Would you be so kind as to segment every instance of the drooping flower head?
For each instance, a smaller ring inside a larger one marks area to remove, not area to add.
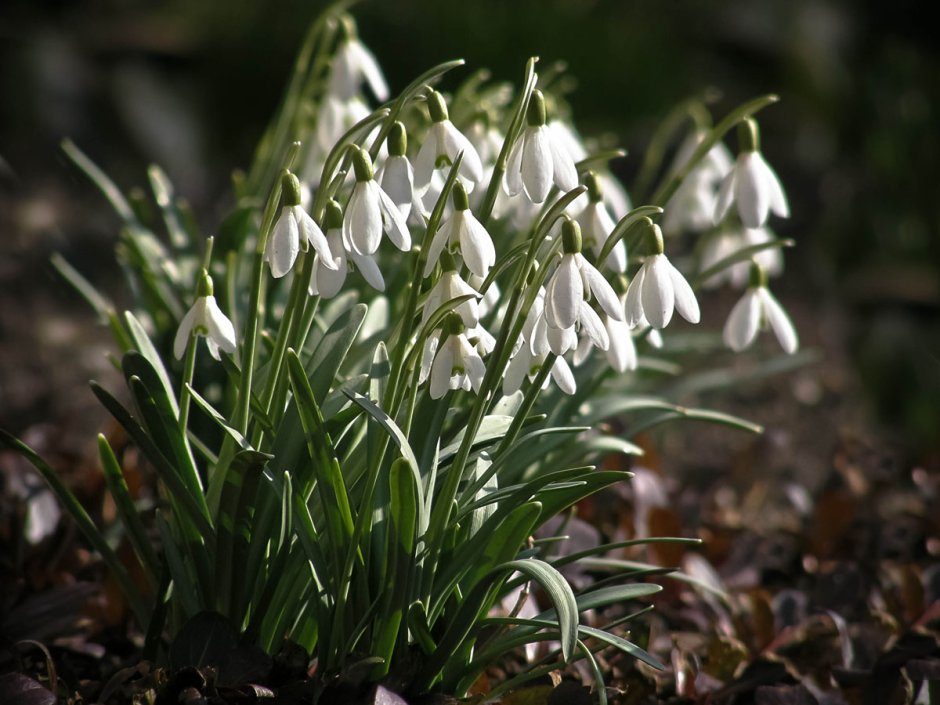
[[[403,218],[407,220],[410,213],[415,199],[414,192],[414,174],[413,169],[406,155],[407,147],[407,133],[402,122],[396,121],[388,133],[387,143],[389,155],[384,164],[381,176],[381,188],[397,206]]]
[[[484,226],[477,220],[470,210],[468,195],[460,181],[454,183],[453,192],[454,213],[440,227],[435,234],[430,246],[423,276],[430,275],[446,247],[459,253],[469,270],[477,276],[485,278],[496,259],[495,249],[491,238]]]
[[[213,294],[213,281],[206,269],[202,269],[197,288],[197,297],[193,305],[182,319],[174,340],[173,353],[178,360],[182,358],[192,336],[204,336],[210,353],[216,360],[221,360],[219,350],[232,354],[236,348],[236,339],[233,323],[221,312]]]
[[[362,83],[366,82],[378,101],[386,101],[389,96],[389,89],[375,56],[359,41],[355,21],[349,15],[344,15],[341,19],[338,32],[339,36],[336,50],[332,60],[331,69],[327,90],[330,95],[344,101],[352,99],[359,94]]]
[[[469,295],[473,297],[456,306],[454,311],[460,315],[466,328],[475,328],[479,323],[481,315],[478,299],[482,298],[479,292],[462,279],[452,258],[446,250],[441,256],[442,275],[426,297],[421,322],[422,327],[441,305],[456,298]]]
[[[511,150],[504,180],[504,187],[509,195],[513,196],[524,190],[529,199],[534,203],[544,203],[553,184],[565,193],[577,187],[578,177],[574,161],[563,141],[549,129],[546,123],[545,98],[539,90],[533,90],[527,112],[527,125]]]
[[[460,316],[452,312],[446,317],[436,349],[432,350],[433,359],[428,370],[427,355],[424,363],[425,373],[430,379],[429,391],[432,399],[438,399],[444,396],[449,389],[459,389],[479,391],[485,372],[485,366],[479,354],[466,336],[466,328]]]
[[[336,270],[329,269],[321,256],[317,253],[308,289],[311,295],[318,295],[326,299],[334,297],[341,289],[348,273],[350,260],[368,284],[379,291],[384,291],[384,279],[373,257],[369,255],[361,255],[345,247],[342,238],[343,213],[341,207],[335,200],[331,199],[328,203],[325,211],[324,224],[326,228],[326,238],[335,257]]]
[[[357,146],[352,146],[352,159],[356,182],[346,208],[343,224],[343,241],[347,249],[361,255],[373,255],[378,249],[383,231],[387,233],[389,238],[399,250],[408,251],[411,247],[411,238],[406,224],[397,206],[374,179],[372,162],[367,151]]]
[[[598,258],[614,228],[615,224],[605,205],[600,181],[597,174],[592,171],[585,176],[585,184],[587,188],[588,204],[580,213],[577,220],[581,228],[584,244],[590,247]],[[627,266],[627,250],[622,238],[612,249],[608,255],[605,264],[612,271],[622,273],[626,272]]]
[[[310,244],[323,260],[326,267],[335,270],[337,266],[323,232],[313,219],[301,206],[301,189],[299,181],[293,173],[285,171],[282,176],[282,188],[283,206],[280,214],[265,245],[264,258],[268,263],[273,277],[278,278],[285,276],[293,266],[300,251],[307,251]]]
[[[415,160],[415,188],[419,195],[424,195],[430,187],[434,176],[449,169],[453,164],[458,154],[462,152],[463,156],[458,173],[458,177],[468,193],[483,179],[483,166],[480,158],[472,143],[451,123],[443,95],[433,90],[428,94],[427,105],[432,123]]]
[[[648,231],[648,239],[652,241],[654,254],[647,258],[629,285],[625,305],[626,321],[633,328],[645,318],[653,328],[659,330],[667,326],[675,309],[684,318],[692,323],[698,323],[700,319],[700,310],[693,290],[680,272],[672,264],[664,253],[664,245],[660,228],[647,218],[645,220]]]
[[[723,180],[716,203],[714,220],[716,224],[724,218],[732,203],[736,204],[738,214],[743,224],[749,228],[758,228],[764,225],[770,212],[782,217],[789,217],[789,207],[784,191],[776,174],[763,157],[759,150],[759,134],[757,123],[750,117],[740,123],[739,136],[741,150],[732,169]]]
[[[755,261],[751,263],[749,288],[733,308],[728,318],[723,331],[723,340],[734,352],[744,350],[754,342],[762,324],[769,324],[784,351],[789,354],[795,353],[799,346],[798,338],[794,326],[785,311],[767,287],[767,276],[762,267]]]

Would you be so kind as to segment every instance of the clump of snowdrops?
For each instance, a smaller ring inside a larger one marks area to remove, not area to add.
[[[787,354],[798,348],[793,326],[767,286],[779,271],[782,245],[766,227],[769,215],[788,216],[785,192],[761,154],[755,113],[775,101],[773,95],[746,103],[714,125],[704,107],[693,100],[664,121],[639,172],[634,205],[608,165],[621,151],[597,151],[577,133],[554,66],[540,74],[530,59],[519,87],[490,83],[484,70],[472,74],[449,93],[436,88],[462,61],[436,66],[392,97],[378,63],[358,39],[352,18],[334,10],[312,26],[278,113],[261,141],[251,169],[234,177],[236,205],[214,236],[206,239],[158,166],[148,172],[157,210],[126,196],[70,142],[64,149],[110,200],[122,222],[118,254],[136,298],[134,310],[122,316],[67,263],[55,262],[108,322],[122,354],[114,360],[127,381],[129,404],[93,382],[93,389],[156,473],[160,490],[149,506],[130,497],[119,456],[103,435],[98,439],[104,476],[138,567],[118,560],[113,534],[98,529],[51,468],[21,442],[3,435],[41,471],[124,589],[151,655],[157,656],[196,615],[220,614],[244,639],[272,652],[291,639],[316,658],[318,672],[333,678],[355,670],[371,681],[390,679],[410,690],[464,694],[488,666],[525,645],[541,645],[527,669],[496,687],[492,696],[579,658],[587,662],[605,700],[598,650],[619,649],[656,668],[659,660],[624,635],[624,622],[589,625],[584,612],[654,594],[659,586],[637,580],[647,567],[610,553],[631,544],[681,539],[639,539],[568,553],[558,534],[539,529],[587,496],[631,477],[629,472],[594,467],[604,456],[642,453],[628,438],[659,423],[692,417],[757,431],[745,421],[716,412],[678,406],[656,392],[662,376],[680,374],[668,339],[702,323],[697,296],[703,287],[725,284],[745,290],[724,324],[723,341],[737,352],[769,325]],[[575,592],[560,570],[586,560],[618,577]],[[622,436],[604,434],[602,421],[622,417]],[[737,158],[721,141],[737,128]]]

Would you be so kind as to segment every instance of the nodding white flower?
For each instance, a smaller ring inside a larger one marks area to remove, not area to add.
[[[609,347],[604,351],[610,367],[620,373],[636,369],[638,365],[637,351],[630,328],[625,321],[621,321],[610,317],[605,314],[602,318],[609,342]],[[573,363],[577,366],[582,364],[588,357],[592,348],[596,347],[588,337],[583,337],[579,342],[573,358]],[[621,303],[625,303],[625,294],[621,299]]]
[[[466,131],[466,137],[474,147],[484,167],[494,164],[502,148],[504,136],[493,124],[495,119],[484,109],[479,112],[477,117]]]
[[[664,253],[662,234],[658,226],[649,221],[647,223],[655,248],[655,253],[647,258],[629,285],[625,305],[626,321],[632,328],[645,318],[654,329],[661,329],[667,326],[675,310],[690,323],[698,323],[700,319],[700,312],[697,300],[691,287],[679,271],[673,266]]]
[[[759,137],[756,123],[748,118],[742,124],[742,128],[739,132],[743,147],[737,158],[734,166],[722,182],[716,203],[714,221],[717,224],[724,218],[733,202],[737,204],[737,212],[743,224],[749,228],[758,228],[764,225],[770,211],[781,217],[789,217],[789,206],[783,189],[776,174],[763,157],[759,150]]]
[[[563,142],[547,127],[545,101],[541,91],[535,90],[531,95],[527,113],[527,125],[511,150],[504,180],[504,187],[509,195],[515,195],[524,190],[529,199],[534,203],[544,203],[553,184],[565,193],[577,187],[578,178],[574,160]]]
[[[317,254],[323,258],[326,267],[334,270],[338,268],[323,232],[301,205],[301,190],[299,181],[294,174],[287,172],[282,176],[282,185],[284,205],[279,216],[265,245],[264,258],[268,263],[273,277],[278,278],[285,276],[293,266],[300,251],[306,251],[311,244]]]
[[[662,228],[666,233],[700,232],[710,228],[713,224],[718,188],[723,178],[731,171],[733,164],[731,154],[722,142],[717,142],[688,174],[665,206]],[[689,134],[680,147],[673,162],[670,173],[675,174],[687,165],[693,154],[708,133],[704,130],[696,130]]]
[[[479,391],[485,372],[485,366],[480,355],[468,339],[466,329],[459,315],[452,313],[446,318],[444,327],[439,337],[429,340],[422,363],[421,380],[430,379],[429,391],[432,399],[438,399],[444,396],[449,389],[459,389]]]
[[[316,137],[315,144],[319,149],[316,155],[320,168],[329,152],[346,131],[370,114],[370,110],[361,97],[355,96],[348,98],[343,98],[327,94],[320,105],[316,123]]]
[[[581,231],[576,222],[566,219],[562,223],[563,254],[560,263],[546,285],[545,308],[544,316],[549,327],[559,329],[571,328],[580,323],[586,326],[590,333],[596,332],[597,327],[603,328],[597,315],[585,300],[586,295],[592,294],[606,314],[617,319],[623,319],[623,311],[615,293],[605,278],[581,254]]]
[[[469,140],[451,123],[443,97],[439,92],[431,90],[427,102],[432,124],[415,160],[415,188],[422,197],[431,185],[432,177],[439,171],[449,169],[462,151],[463,155],[458,172],[458,177],[468,193],[483,179],[483,168],[481,160],[476,150]]]
[[[527,377],[532,381],[545,362],[547,354],[534,354],[528,345],[523,345],[511,360],[506,370],[502,386],[503,394],[507,396],[513,394],[521,388],[523,380]],[[576,391],[576,382],[570,367],[563,357],[556,356],[550,372],[550,377],[562,392],[568,395],[573,395]],[[545,379],[541,389],[547,388],[549,380]]]
[[[588,203],[578,216],[577,221],[581,228],[584,243],[592,249],[596,257],[600,256],[602,250],[614,228],[615,224],[603,201],[603,192],[597,174],[590,171],[584,180],[588,190]],[[622,238],[613,248],[608,255],[605,262],[606,266],[614,272],[623,273],[627,271],[627,250]]]
[[[425,278],[431,274],[446,245],[452,250],[458,251],[469,270],[477,276],[486,278],[496,259],[495,249],[490,235],[469,209],[469,202],[467,194],[460,182],[454,184],[453,191],[454,212],[439,228],[435,234],[429,247],[428,255],[424,270]]]
[[[374,56],[362,43],[358,38],[354,21],[348,16],[341,21],[339,30],[340,36],[336,51],[333,57],[328,85],[328,94],[347,100],[359,93],[361,85],[365,81],[379,102],[389,98],[389,89],[377,61]]]
[[[386,232],[390,240],[399,250],[408,251],[411,247],[411,238],[406,224],[397,206],[379,185],[375,182],[371,160],[368,153],[360,147],[353,147],[353,163],[356,182],[346,208],[343,224],[343,240],[349,250],[361,255],[370,255],[376,252],[380,244],[382,233]]]
[[[717,232],[707,238],[703,247],[700,264],[700,272],[706,271],[721,261],[747,247],[771,242],[776,238],[768,228],[747,228],[743,227]],[[748,280],[749,265],[747,261],[740,261],[730,266],[708,278],[702,285],[708,288],[714,288],[726,282],[735,288],[744,288]],[[783,258],[780,248],[768,248],[757,253],[752,257],[770,277],[774,277],[781,273],[783,266]]]
[[[207,271],[203,269],[200,274],[196,301],[182,319],[174,340],[173,353],[178,360],[183,357],[192,336],[204,336],[210,353],[215,360],[220,360],[220,350],[230,354],[234,353],[236,348],[236,338],[232,321],[221,312],[213,294],[213,282]]]
[[[336,201],[331,199],[328,203],[325,216],[326,236],[331,252],[334,253],[335,270],[328,268],[323,257],[316,255],[308,288],[310,295],[318,295],[326,299],[334,297],[340,290],[345,281],[349,269],[348,258],[370,286],[380,291],[384,291],[384,279],[374,259],[368,255],[361,255],[351,250],[347,252],[342,240],[342,228],[343,216],[342,209]]]
[[[486,316],[497,307],[500,302],[501,291],[495,281],[492,281],[485,292],[482,292],[482,297],[479,308],[481,318]],[[484,277],[480,277],[471,273],[468,278],[468,282],[475,290],[479,291],[485,279]]]
[[[472,328],[478,326],[481,315],[478,300],[481,296],[476,290],[461,278],[451,257],[445,253],[442,262],[444,270],[440,278],[428,294],[424,307],[421,322],[422,327],[437,309],[445,303],[459,297],[469,295],[475,296],[456,306],[454,311],[459,314],[466,328]]]
[[[405,155],[407,148],[407,135],[404,126],[401,122],[395,122],[390,130],[387,141],[389,155],[382,168],[381,181],[381,188],[398,207],[403,218],[407,220],[415,200],[414,189],[414,174],[412,166]]]
[[[756,338],[762,322],[766,322],[773,331],[778,341],[785,352],[792,355],[798,348],[798,339],[794,326],[782,307],[766,286],[766,274],[756,262],[751,265],[751,285],[733,308],[727,320],[723,333],[723,340],[733,351],[740,351],[750,346]]]

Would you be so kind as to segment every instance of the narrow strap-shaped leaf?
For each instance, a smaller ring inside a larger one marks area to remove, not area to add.
[[[185,226],[179,209],[175,201],[172,184],[164,171],[158,165],[152,164],[147,171],[149,180],[154,197],[161,212],[170,242],[176,250],[182,250],[191,244],[191,238]]]
[[[152,588],[156,588],[156,582],[161,572],[161,565],[141,519],[131,497],[120,465],[109,443],[103,434],[98,434],[99,452],[105,483],[114,502],[132,547],[144,568]]]
[[[30,447],[4,430],[0,430],[0,443],[24,457],[42,476],[59,501],[76,523],[83,536],[100,555],[115,577],[128,600],[129,605],[142,628],[146,629],[150,618],[150,612],[123,564],[73,493],[63,483],[56,472]]]
[[[93,381],[90,385],[95,395],[127,432],[154,467],[162,481],[167,487],[171,503],[178,504],[185,514],[196,526],[208,542],[215,539],[215,533],[210,520],[203,496],[194,497],[178,475],[176,470],[145,430],[123,406],[108,392]]]
[[[366,304],[358,304],[337,318],[320,340],[305,367],[309,372],[309,387],[317,404],[322,404],[333,385],[336,376],[348,352],[358,335],[367,311]]]
[[[161,357],[143,326],[131,311],[126,311],[125,319],[129,333],[138,352],[149,362],[156,374],[165,392],[167,398],[174,412],[178,417],[179,411],[173,387]]]
[[[198,578],[188,565],[179,545],[182,538],[174,535],[173,531],[162,512],[157,511],[156,523],[161,539],[164,554],[173,585],[172,599],[181,606],[187,619],[207,608],[202,599],[202,593],[198,585]]]

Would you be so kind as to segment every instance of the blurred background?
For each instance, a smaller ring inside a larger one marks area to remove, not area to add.
[[[577,83],[570,98],[582,134],[611,133],[631,154],[615,166],[629,188],[658,119],[690,95],[707,96],[716,118],[756,94],[779,93],[781,102],[760,114],[765,154],[787,187],[794,217],[774,223],[779,235],[798,241],[776,290],[796,320],[805,347],[818,352],[815,363],[778,379],[773,387],[743,385],[717,401],[788,435],[786,444],[769,446],[792,454],[831,454],[835,437],[875,426],[914,462],[936,461],[940,423],[940,145],[940,58],[932,30],[912,0],[889,2],[849,0],[670,0],[482,0],[459,3],[363,1],[354,9],[364,41],[380,59],[393,91],[436,62],[463,56],[469,68],[490,67],[496,79],[519,81],[527,56],[566,60]],[[229,174],[249,163],[255,143],[276,106],[306,27],[323,6],[308,0],[252,1],[6,0],[0,13],[0,358],[0,427],[88,441],[105,418],[86,389],[88,377],[108,378],[108,335],[47,262],[56,250],[119,302],[125,294],[112,256],[118,221],[101,197],[60,152],[61,138],[70,137],[124,189],[146,187],[146,164],[158,162],[192,205],[203,230],[211,234],[231,204]],[[735,297],[731,292],[712,306],[713,321],[723,320]]]

